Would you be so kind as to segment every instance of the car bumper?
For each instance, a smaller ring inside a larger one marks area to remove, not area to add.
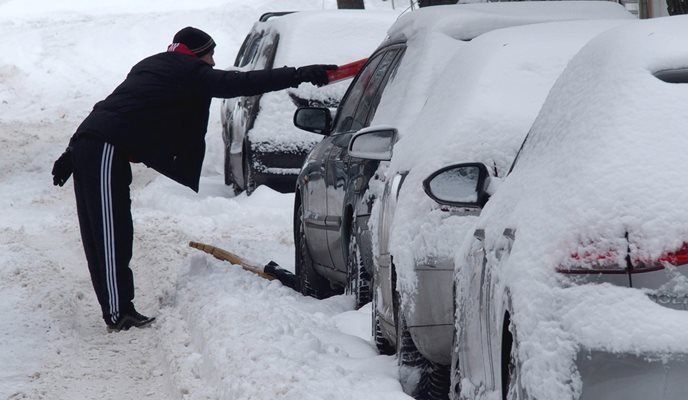
[[[576,362],[583,384],[582,394],[580,400],[604,399],[609,400],[644,400],[648,399],[661,400],[681,400],[686,399],[688,392],[688,354],[648,356],[624,353],[616,354],[600,351],[581,351],[578,355]]]
[[[406,315],[407,323],[409,330],[418,350],[430,361],[441,364],[449,365],[451,360],[451,350],[453,330],[453,307],[452,303],[453,273],[453,263],[447,260],[424,263],[419,263],[416,268],[418,279],[418,287],[414,301],[414,310]],[[440,265],[444,267],[436,267]]]
[[[293,191],[302,166],[307,156],[307,152],[305,151],[291,153],[279,152],[253,152],[254,172],[254,178],[256,185],[265,185],[281,191]]]

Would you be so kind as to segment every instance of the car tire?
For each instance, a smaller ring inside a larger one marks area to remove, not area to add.
[[[244,146],[243,163],[244,191],[245,189],[247,196],[252,194],[255,191],[256,187],[254,176],[252,157],[250,150],[249,151],[250,146]]]
[[[296,227],[294,240],[295,244],[295,271],[297,282],[297,288],[304,296],[308,296],[320,299],[329,297],[332,293],[329,283],[326,279],[317,274],[313,267],[313,262],[308,249],[305,233],[305,227],[303,221],[303,205],[299,204],[294,220],[294,223]]]
[[[407,327],[405,319],[401,311],[401,307],[397,307],[397,357],[399,368],[399,374],[400,382],[405,392],[413,397],[417,400],[447,400],[449,395],[450,377],[450,366],[434,363],[428,360],[419,352]],[[400,304],[397,300],[396,304]]]
[[[347,284],[345,290],[345,294],[353,294],[355,299],[355,309],[359,309],[371,301],[371,288],[370,275],[366,269],[361,255],[356,234],[358,227],[354,217],[350,231],[349,236],[347,260]]]
[[[377,291],[373,291],[372,308],[372,313],[373,339],[376,347],[379,353],[383,355],[391,355],[395,354],[395,349],[393,345],[383,336],[380,324],[380,319],[378,315],[377,306]],[[370,287],[374,288],[373,282],[371,281]]]

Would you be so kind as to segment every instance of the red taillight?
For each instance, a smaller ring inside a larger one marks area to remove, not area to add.
[[[683,244],[681,248],[674,252],[670,252],[656,260],[650,261],[644,260],[640,258],[631,256],[629,265],[629,259],[627,256],[627,250],[622,251],[610,250],[599,252],[591,252],[587,251],[580,253],[578,252],[572,253],[568,261],[559,266],[556,271],[565,274],[614,274],[637,273],[649,272],[663,269],[667,263],[676,266],[688,264],[688,242]]]
[[[658,262],[662,264],[667,263],[671,264],[675,266],[683,265],[688,264],[688,243],[684,243],[681,248],[674,252],[671,252],[659,258]]]
[[[365,63],[369,59],[365,58],[354,62],[339,66],[335,69],[327,71],[328,80],[328,84],[334,83],[334,82],[355,76]]]
[[[613,250],[605,250],[607,251],[595,252],[585,251],[572,253],[569,260],[565,263],[559,266],[556,270],[561,273],[568,274],[595,274],[599,273],[608,274],[617,274],[626,273],[626,268],[625,264],[617,251]]]

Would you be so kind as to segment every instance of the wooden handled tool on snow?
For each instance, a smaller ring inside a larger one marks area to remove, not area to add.
[[[276,277],[265,273],[263,267],[256,266],[236,255],[230,252],[214,246],[192,241],[189,242],[189,246],[205,252],[220,260],[229,262],[232,264],[238,265],[243,269],[258,275],[269,280],[274,280]]]

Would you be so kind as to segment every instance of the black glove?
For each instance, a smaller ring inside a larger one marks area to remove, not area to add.
[[[52,172],[53,178],[53,184],[60,187],[64,185],[72,174],[73,170],[73,166],[71,154],[71,150],[69,146],[55,162],[53,166]]]
[[[315,85],[319,86],[323,86],[329,82],[327,75],[327,71],[336,69],[338,67],[335,65],[309,65],[307,66],[299,67],[296,71],[296,80],[299,82],[309,82]]]

